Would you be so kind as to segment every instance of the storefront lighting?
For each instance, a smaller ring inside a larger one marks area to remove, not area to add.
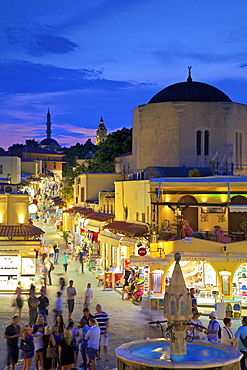
[[[84,223],[84,226],[88,225],[88,224],[90,220],[88,219],[86,219]]]
[[[25,222],[25,215],[21,213],[19,215],[19,223],[22,224]]]
[[[220,271],[219,274],[221,276],[231,276],[231,272],[227,271]]]

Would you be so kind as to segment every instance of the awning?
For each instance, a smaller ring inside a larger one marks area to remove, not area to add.
[[[121,238],[121,236],[116,234],[113,234],[104,230],[101,230],[98,238],[100,242],[106,243],[110,246],[118,247],[119,246],[119,242]]]
[[[157,257],[145,256],[144,257],[140,256],[135,256],[131,255],[130,258],[130,265],[141,266],[151,266],[155,267],[164,266],[169,266],[171,262],[162,258]]]
[[[106,213],[95,212],[91,212],[87,214],[86,213],[86,218],[92,220],[101,221],[99,222],[104,222],[108,220],[112,219],[116,216],[115,215]]]
[[[19,250],[31,251],[35,249],[38,249],[40,245],[40,241],[38,240],[0,240],[0,253],[11,251],[21,251]]]
[[[33,225],[0,225],[0,237],[31,237],[38,236],[46,232],[43,231],[43,230]]]
[[[148,228],[146,225],[140,224],[130,223],[123,221],[112,221],[114,222],[108,224],[103,227],[104,229],[108,229],[119,233],[128,235],[132,237],[139,236],[147,233],[148,232]]]
[[[232,212],[247,212],[247,205],[229,205],[229,211]]]
[[[84,230],[86,231],[99,232],[100,230],[101,225],[102,227],[102,223],[98,221],[92,220],[91,220],[87,223],[88,224],[84,226]]]
[[[121,237],[120,241],[120,245],[122,246],[131,247],[135,247],[135,244],[138,242],[137,239],[128,237],[126,236],[122,237]]]
[[[85,215],[92,212],[92,209],[90,208],[76,207],[73,207],[69,208],[63,211],[65,213],[79,213]]]

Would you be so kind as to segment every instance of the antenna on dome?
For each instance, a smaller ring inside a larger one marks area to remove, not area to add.
[[[192,82],[191,72],[192,66],[188,66],[188,75],[187,82]]]

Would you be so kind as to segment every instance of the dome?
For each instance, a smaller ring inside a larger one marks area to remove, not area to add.
[[[43,139],[40,143],[40,145],[47,145],[45,146],[54,145],[59,146],[58,142],[54,139],[50,138],[45,138],[47,139]]]
[[[171,102],[180,101],[203,102],[232,102],[230,98],[224,93],[220,90],[210,85],[203,83],[195,82],[189,77],[186,82],[177,83],[169,86],[161,91],[151,98],[151,100],[147,103]]]

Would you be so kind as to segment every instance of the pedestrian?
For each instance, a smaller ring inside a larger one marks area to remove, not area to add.
[[[34,334],[37,330],[39,326],[39,328],[41,327],[43,328],[42,331],[44,334],[44,329],[47,324],[46,324],[44,320],[44,316],[40,314],[39,314],[37,318],[36,322],[33,328],[33,332]]]
[[[49,300],[45,294],[46,293],[45,289],[41,289],[40,294],[42,294],[38,297],[39,303],[38,307],[39,311],[39,314],[43,315],[44,319],[44,322],[47,323],[48,310],[47,308],[49,305]]]
[[[131,272],[130,268],[129,267],[125,267],[124,270],[125,270],[124,274],[124,278],[125,282],[124,281],[123,289],[127,286],[129,286],[129,279]]]
[[[46,266],[48,270],[48,283],[51,287],[52,283],[51,277],[51,273],[54,269],[54,266],[50,258],[49,260],[47,260]]]
[[[91,367],[92,365],[92,370],[96,370],[96,357],[100,347],[99,345],[100,341],[100,329],[97,325],[96,327],[97,321],[93,318],[92,317],[89,321],[89,324],[90,328],[87,332],[84,339],[88,341],[88,356],[90,361]]]
[[[21,313],[23,306],[23,300],[21,294],[22,294],[21,283],[19,282],[17,287],[16,290],[16,307],[18,308],[19,312],[18,311],[19,317],[19,318],[21,317]]]
[[[241,369],[241,370],[245,370],[247,369],[246,365],[247,353],[247,348],[244,343],[245,343],[246,340],[245,339],[247,336],[247,317],[243,317],[242,320],[242,326],[239,327],[236,332],[233,341],[233,347],[238,348],[238,349],[243,355],[243,356],[240,361]]]
[[[83,275],[84,271],[84,254],[82,249],[80,249],[78,254],[79,260],[79,262],[81,266],[81,272]]]
[[[78,330],[74,328],[74,321],[70,321],[68,324],[68,328],[71,330],[73,338],[74,344],[74,360],[72,369],[76,369],[77,367],[78,355],[79,349],[78,340],[79,336],[79,332]]]
[[[83,310],[83,314],[82,319],[86,320],[86,324],[89,325],[89,322],[90,318],[94,318],[94,316],[90,313],[89,308],[85,307]]]
[[[18,360],[19,351],[18,346],[18,339],[21,335],[21,328],[19,324],[19,316],[15,314],[12,318],[12,323],[8,326],[6,327],[4,336],[7,340],[7,370],[10,370],[10,364],[12,364],[12,370],[16,369],[15,368],[15,364],[17,364]]]
[[[60,290],[63,291],[65,284],[65,279],[62,277],[61,276],[59,280]]]
[[[41,265],[40,270],[41,284],[43,284],[46,288],[47,283],[48,271],[48,269],[45,263],[45,262]]]
[[[81,348],[82,364],[79,366],[85,369],[87,369],[87,353],[88,343],[86,339],[85,341],[85,336],[88,331],[90,328],[89,324],[88,326],[85,319],[81,319],[80,322],[80,326],[81,330],[79,330],[80,334],[81,342]]]
[[[109,360],[107,356],[108,341],[108,337],[109,319],[107,313],[103,312],[100,304],[97,304],[96,307],[96,312],[94,316],[95,320],[96,319],[100,329],[100,345],[98,353],[98,359],[100,359],[100,354],[102,346],[104,350],[105,360],[105,362]],[[90,324],[90,320],[91,320],[90,318],[89,322]]]
[[[55,317],[54,316],[54,320],[55,322],[58,315],[62,316],[63,310],[63,301],[61,297],[62,296],[62,292],[58,291],[57,294],[57,298],[55,302],[55,305],[53,310]]]
[[[52,259],[54,256],[54,249],[52,244],[49,244],[48,247],[48,257]]]
[[[22,358],[24,359],[24,363],[22,369],[23,370],[29,370],[31,366],[32,359],[34,356],[34,342],[32,334],[31,334],[33,330],[31,327],[23,327],[22,332],[21,338],[26,342],[27,342],[29,347],[28,350],[22,350]]]
[[[61,335],[63,334],[65,327],[64,320],[63,322],[63,317],[62,315],[58,315],[56,318],[55,322],[54,327],[58,327],[58,330]]]
[[[85,292],[84,301],[84,307],[89,308],[90,308],[90,306],[92,302],[93,295],[93,291],[91,287],[91,283],[88,283],[87,286],[87,288]]]
[[[73,280],[70,280],[69,283],[69,285],[66,290],[67,294],[68,312],[68,321],[71,320],[71,316],[74,309],[74,305],[75,301],[74,298],[77,294],[76,290],[73,286]]]
[[[79,263],[79,257],[78,253],[75,253],[74,256],[74,268],[77,275],[78,275],[80,261]]]
[[[60,339],[59,348],[59,356],[58,356],[62,370],[68,369],[69,370],[74,362],[74,351],[73,338],[71,330],[69,328],[65,328],[63,336],[61,340]]]
[[[217,318],[216,311],[215,313],[214,311],[210,313],[209,316],[210,321],[208,325],[208,329],[204,332],[207,334],[208,340],[208,341],[217,342],[219,341],[219,336],[218,338],[220,327],[218,321],[215,319]]]
[[[46,349],[49,347],[53,348],[57,345],[56,344],[53,334],[52,336],[52,327],[49,325],[48,324],[45,328],[45,333],[42,338],[44,347],[43,358],[44,364],[44,370],[49,370],[53,368],[54,368],[53,363],[56,361],[52,358],[48,358],[46,355]]]
[[[197,300],[195,296],[195,290],[196,289],[192,288],[191,287],[190,292],[192,303],[192,313],[193,313],[198,311],[197,304]]]
[[[62,257],[62,262],[64,269],[65,274],[67,271],[68,264],[69,260],[69,256],[65,250],[64,253]]]
[[[231,328],[232,323],[230,318],[224,318],[223,321],[225,325],[222,329],[221,332],[221,343],[231,346],[233,345],[234,334]]]
[[[46,257],[47,259],[48,253],[48,249],[44,246],[46,245],[41,243],[41,245],[39,250],[39,254],[41,257],[43,262],[45,259]]]
[[[53,246],[54,252],[54,264],[58,264],[59,262],[58,263],[59,257],[59,251],[60,249],[58,245],[57,241],[55,241]]]
[[[42,324],[38,325],[35,331],[33,331],[34,343],[34,358],[35,370],[39,370],[39,366],[40,364],[40,368],[43,369],[43,342],[42,338],[44,333],[44,328]]]
[[[201,328],[191,325],[192,324],[203,326],[203,325],[200,319],[199,321],[200,313],[198,312],[194,312],[191,321],[190,319],[190,324],[188,328],[189,334],[192,338],[193,335],[193,339],[201,340],[200,339],[200,332],[204,331],[203,330],[203,328]]]
[[[38,306],[40,303],[40,302],[35,296],[35,291],[31,290],[33,291],[30,291],[30,297],[28,298],[29,314],[29,326],[32,327],[33,327],[37,319],[38,313]]]

